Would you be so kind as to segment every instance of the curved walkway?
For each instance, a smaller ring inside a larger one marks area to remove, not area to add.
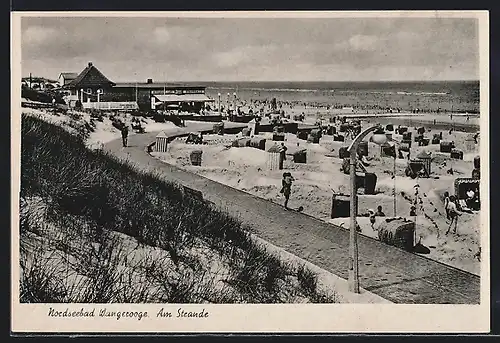
[[[129,136],[129,147],[123,149],[120,138],[105,145],[105,149],[145,170],[153,170],[167,180],[179,182],[185,186],[201,191],[204,198],[214,203],[241,220],[255,234],[275,245],[347,280],[349,237],[349,231],[298,212],[284,210],[282,206],[186,171],[160,161],[152,157],[145,151],[145,147],[155,140],[156,132]],[[436,304],[478,304],[480,300],[480,280],[478,276],[403,250],[390,246],[368,237],[360,235],[358,239],[360,284],[363,288],[395,303]],[[171,138],[195,130],[209,132],[213,124],[202,123],[183,129],[178,129],[164,132]]]

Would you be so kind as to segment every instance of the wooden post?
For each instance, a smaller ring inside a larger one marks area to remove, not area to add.
[[[348,148],[350,156],[350,186],[351,190],[350,199],[350,229],[349,252],[349,266],[348,270],[349,274],[348,283],[350,292],[360,293],[359,284],[359,270],[357,234],[357,194],[356,181],[357,151],[359,143],[370,133],[380,128],[380,125],[376,125],[368,128],[358,134],[353,140]]]
[[[218,113],[220,117],[221,115],[221,93],[218,93]]]
[[[350,186],[351,190],[350,199],[350,233],[349,256],[349,290],[355,293],[359,293],[358,249],[357,238],[357,200],[356,177],[356,149],[352,149],[350,152]]]
[[[396,156],[394,156],[393,165],[393,175],[394,179],[393,192],[393,209],[394,217],[396,217],[397,210],[396,209]]]

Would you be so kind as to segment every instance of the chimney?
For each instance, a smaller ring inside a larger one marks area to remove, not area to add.
[[[147,80],[147,84],[152,84],[153,83],[153,79],[152,78],[148,78]]]
[[[88,67],[92,67],[93,65],[92,61],[91,63],[90,61],[88,64]]]

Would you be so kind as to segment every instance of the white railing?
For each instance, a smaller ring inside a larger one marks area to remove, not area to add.
[[[84,102],[82,104],[85,109],[112,110],[128,110],[137,109],[139,108],[136,102]]]

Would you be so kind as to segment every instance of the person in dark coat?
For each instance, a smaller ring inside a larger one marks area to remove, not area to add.
[[[379,205],[377,208],[377,213],[376,211],[375,216],[380,216],[385,217],[385,213],[382,210],[382,206]]]
[[[128,135],[128,126],[125,124],[124,124],[121,129],[121,130],[122,141],[123,147],[127,147]]]
[[[285,198],[284,208],[288,209],[288,203],[291,192],[291,187],[294,180],[290,172],[285,172],[284,174],[283,172],[282,187],[280,193],[284,194]]]
[[[284,160],[286,159],[286,155],[287,147],[283,144],[285,143],[281,143],[279,157],[279,169],[282,170],[283,168]]]

